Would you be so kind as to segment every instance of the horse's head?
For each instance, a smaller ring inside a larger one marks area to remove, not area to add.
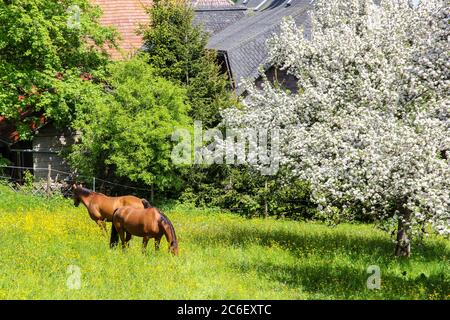
[[[78,207],[81,201],[81,195],[82,185],[78,185],[74,184],[72,186],[73,194],[74,206],[77,207]]]
[[[174,256],[178,256],[179,252],[178,244],[174,244],[176,245],[171,245],[169,249],[169,250]]]

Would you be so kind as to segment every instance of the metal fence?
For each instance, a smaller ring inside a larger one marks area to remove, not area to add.
[[[95,191],[105,192],[111,195],[118,195],[127,189],[128,194],[153,194],[153,190],[149,188],[144,188],[126,185],[110,181],[96,177],[80,175],[75,176],[73,172],[68,172],[52,169],[50,163],[47,168],[0,165],[0,180],[7,182],[13,189],[18,190],[27,187],[35,194],[49,194],[60,193],[66,196],[70,196],[72,183],[82,182],[83,185]],[[47,173],[47,179],[36,179],[32,173],[37,171],[42,171]],[[26,173],[27,171],[31,173],[28,176]],[[21,174],[17,174],[19,170]]]

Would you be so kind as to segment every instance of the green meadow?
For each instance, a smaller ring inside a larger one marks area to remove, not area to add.
[[[109,248],[109,235],[105,235],[89,217],[84,207],[75,208],[70,200],[56,197],[50,199],[12,191],[8,186],[0,186],[0,299],[450,299],[450,241],[433,235],[420,243],[413,243],[411,259],[400,259],[393,256],[394,245],[390,236],[371,225],[357,224],[342,224],[333,228],[321,223],[268,219],[249,219],[215,209],[200,209],[179,205],[161,206],[174,225],[180,246],[180,254],[177,258],[168,254],[165,238],[161,244],[161,250],[157,253],[150,244],[145,255],[141,253],[141,238],[133,238],[127,250]],[[380,267],[381,288],[371,290],[367,288],[368,266]]]

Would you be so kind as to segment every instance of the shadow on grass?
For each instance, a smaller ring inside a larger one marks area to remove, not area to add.
[[[278,265],[271,263],[259,262],[257,263],[248,263],[234,264],[233,266],[239,270],[244,272],[254,270],[262,276],[300,290],[310,295],[314,298],[357,299],[449,299],[448,295],[450,291],[450,282],[444,271],[438,272],[427,277],[423,274],[412,278],[394,274],[388,271],[382,271],[381,278],[381,288],[378,290],[371,290],[367,289],[367,280],[370,275],[355,267],[345,266],[334,267],[330,265],[298,265],[292,266]]]
[[[369,257],[372,262],[391,262],[395,259],[401,264],[409,264],[409,259],[399,259],[394,257],[394,251],[395,245],[388,236],[384,237],[368,235],[352,234],[347,231],[334,230],[336,232],[328,232],[322,233],[316,232],[292,232],[285,230],[266,230],[241,226],[228,226],[224,229],[218,232],[216,228],[210,232],[198,233],[193,234],[194,241],[209,245],[224,245],[244,247],[250,245],[272,246],[275,244],[288,251],[294,256],[305,257],[309,255],[329,255],[334,256],[339,252],[348,256],[357,258],[363,256]],[[421,261],[428,262],[434,261],[439,262],[450,257],[450,252],[442,241],[441,242],[415,243],[412,247],[413,253],[413,258]]]
[[[214,229],[206,232],[193,234],[194,240],[208,246],[221,245],[236,247],[244,247],[255,245],[270,247],[276,245],[294,256],[296,260],[284,263],[275,259],[264,261],[251,258],[239,262],[230,261],[231,267],[242,272],[255,271],[263,277],[309,293],[318,298],[333,297],[338,299],[357,298],[425,299],[447,299],[450,292],[450,282],[444,262],[449,256],[449,251],[443,242],[436,241],[413,245],[413,256],[409,259],[401,259],[394,257],[394,244],[389,237],[378,233],[365,235],[358,232],[353,233],[348,230],[335,230],[328,232],[319,229],[311,230],[299,230],[294,232],[287,230],[267,230],[243,226],[240,226],[227,226],[222,230]],[[370,275],[365,269],[372,264],[380,265],[382,274],[382,290],[367,290],[366,281]],[[417,266],[424,262],[432,267],[426,276]],[[414,273],[402,275],[401,270]]]

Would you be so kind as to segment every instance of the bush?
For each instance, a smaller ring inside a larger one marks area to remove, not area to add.
[[[297,220],[310,218],[314,216],[317,207],[310,200],[310,193],[309,184],[303,181],[286,181],[283,173],[273,177],[263,176],[253,169],[248,167],[233,168],[223,165],[214,165],[208,168],[197,166],[192,171],[187,186],[179,200],[184,203],[190,203],[199,207],[215,206],[233,211],[249,217],[266,216],[284,217]]]
[[[129,181],[147,186],[154,185],[161,189],[178,189],[182,183],[179,171],[183,169],[173,166],[171,159],[172,143],[171,136],[175,129],[180,127],[188,129],[191,125],[191,120],[188,115],[190,107],[187,102],[186,91],[181,87],[168,80],[155,75],[154,68],[147,64],[144,56],[112,64],[108,70],[110,74],[107,78],[108,85],[106,91],[98,93],[98,89],[86,92],[79,104],[77,120],[73,123],[73,127],[81,133],[81,141],[73,146],[69,159],[74,168],[78,168],[82,174],[112,180],[119,178],[125,178]]]

